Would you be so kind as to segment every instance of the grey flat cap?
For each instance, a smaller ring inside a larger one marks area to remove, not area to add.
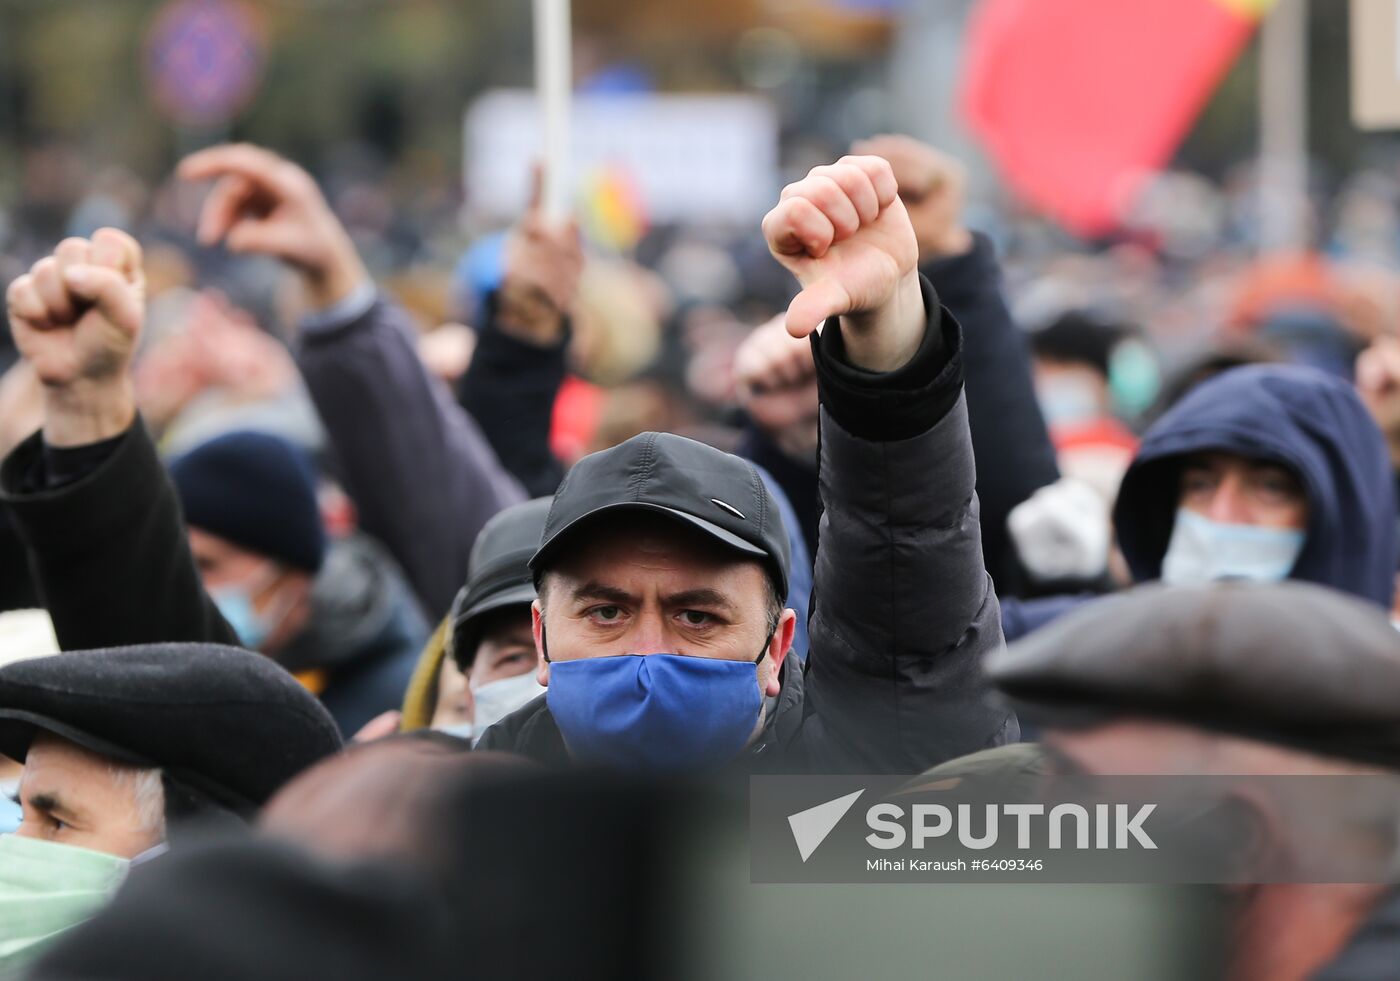
[[[1285,582],[1274,584],[1220,583],[1197,587],[1145,586],[1092,602],[989,658],[985,667],[992,681],[1027,717],[1058,726],[1091,724],[1112,717],[1146,715],[1296,748],[1308,752],[1400,769],[1400,634],[1374,605],[1311,583]]]

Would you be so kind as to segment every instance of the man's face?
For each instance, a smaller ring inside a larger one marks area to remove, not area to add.
[[[264,653],[274,653],[305,623],[311,577],[304,572],[287,568],[268,558],[243,549],[220,537],[191,526],[188,531],[190,548],[205,589],[215,595],[224,590],[237,589],[246,591],[255,613],[273,623],[273,628],[263,647]]]
[[[489,683],[529,673],[536,668],[538,660],[533,635],[530,608],[524,605],[498,611],[487,618],[469,674],[470,685],[475,690]]]
[[[1210,452],[1191,456],[1182,468],[1179,492],[1179,505],[1216,522],[1269,528],[1297,530],[1306,528],[1308,513],[1306,496],[1298,479],[1286,468],[1273,463],[1224,452]]]
[[[122,765],[49,734],[37,734],[27,754],[18,794],[23,812],[23,822],[16,835],[76,846],[131,859],[161,841],[163,821],[150,813],[151,802],[141,800],[138,793],[140,770]]]
[[[756,680],[764,694],[775,696],[779,692],[778,669],[791,643],[795,613],[785,610],[770,637],[768,618],[772,588],[760,563],[742,558],[665,518],[628,514],[625,520],[604,522],[574,543],[570,556],[550,570],[534,608],[534,640],[555,661],[629,654],[669,653],[752,663],[765,648],[769,655],[756,667]],[[539,684],[548,686],[549,665],[540,659]]]
[[[469,673],[463,674],[452,657],[445,658],[439,675],[437,700],[432,721],[434,728],[445,728],[472,722],[474,718],[473,690],[493,682],[529,673],[535,669],[538,660],[532,633],[530,607],[523,605],[501,610],[487,616]]]

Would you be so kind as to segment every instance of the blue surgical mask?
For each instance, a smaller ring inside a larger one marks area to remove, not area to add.
[[[1161,581],[1174,585],[1198,584],[1224,580],[1241,580],[1259,582],[1274,582],[1284,580],[1291,574],[1304,545],[1305,531],[1295,529],[1283,529],[1217,522],[1184,508],[1178,508],[1172,534],[1162,564]]]
[[[259,650],[269,635],[269,625],[255,610],[250,591],[242,586],[226,586],[208,591],[210,596],[224,618],[236,633],[244,647],[250,650]]]
[[[730,661],[666,653],[599,657],[551,663],[546,702],[571,753],[578,761],[653,772],[693,769],[724,763],[739,755],[758,726],[762,702],[754,661]]]

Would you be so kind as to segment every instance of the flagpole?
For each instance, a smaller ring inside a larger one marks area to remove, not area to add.
[[[1278,0],[1261,25],[1259,85],[1260,123],[1260,151],[1258,171],[1259,248],[1262,253],[1301,250],[1308,247],[1307,168],[1308,95],[1307,84],[1308,26],[1307,0]]]
[[[569,168],[570,152],[570,103],[572,86],[570,0],[534,0],[534,59],[536,90],[543,130],[543,206],[546,220],[559,225],[568,217],[570,201]]]

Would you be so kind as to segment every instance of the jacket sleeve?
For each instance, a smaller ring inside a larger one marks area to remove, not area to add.
[[[488,302],[486,321],[480,332],[471,363],[459,385],[458,396],[461,405],[471,414],[505,468],[518,480],[532,497],[553,495],[565,470],[549,447],[554,403],[565,378],[567,340],[543,348],[505,334],[496,323],[494,297]]]
[[[433,620],[445,614],[466,578],[470,549],[481,527],[498,511],[525,498],[520,485],[503,468],[476,424],[422,366],[412,339],[412,330],[402,311],[380,296],[362,314],[346,322],[304,328],[297,361],[334,448],[348,493],[356,504],[362,529],[379,540],[397,560]]]
[[[977,493],[980,504],[984,558],[1002,596],[1017,594],[1024,575],[1006,524],[1011,510],[1038,489],[1059,479],[1054,450],[1036,400],[1025,339],[1013,321],[1002,296],[999,270],[991,241],[979,234],[970,253],[929,263],[923,269],[946,308],[965,329],[963,356],[967,407],[973,450],[977,464]]]
[[[910,364],[887,375],[864,372],[845,363],[840,330],[833,321],[814,344],[821,397],[819,484],[823,502],[806,678],[807,710],[818,722],[820,766],[837,771],[913,773],[960,755],[1018,738],[1015,714],[991,701],[981,665],[985,656],[1003,644],[996,596],[982,559],[972,450],[962,386],[962,334],[955,320],[939,310],[937,297],[925,280],[925,304],[931,315],[923,347]]]
[[[42,441],[38,433],[19,445],[0,466],[0,497],[8,507],[14,527],[27,546],[30,565],[41,600],[51,616],[61,649],[68,650],[163,642],[208,642],[239,645],[238,639],[205,592],[192,559],[176,494],[144,426],[138,421],[93,470],[62,486],[46,487]]]

